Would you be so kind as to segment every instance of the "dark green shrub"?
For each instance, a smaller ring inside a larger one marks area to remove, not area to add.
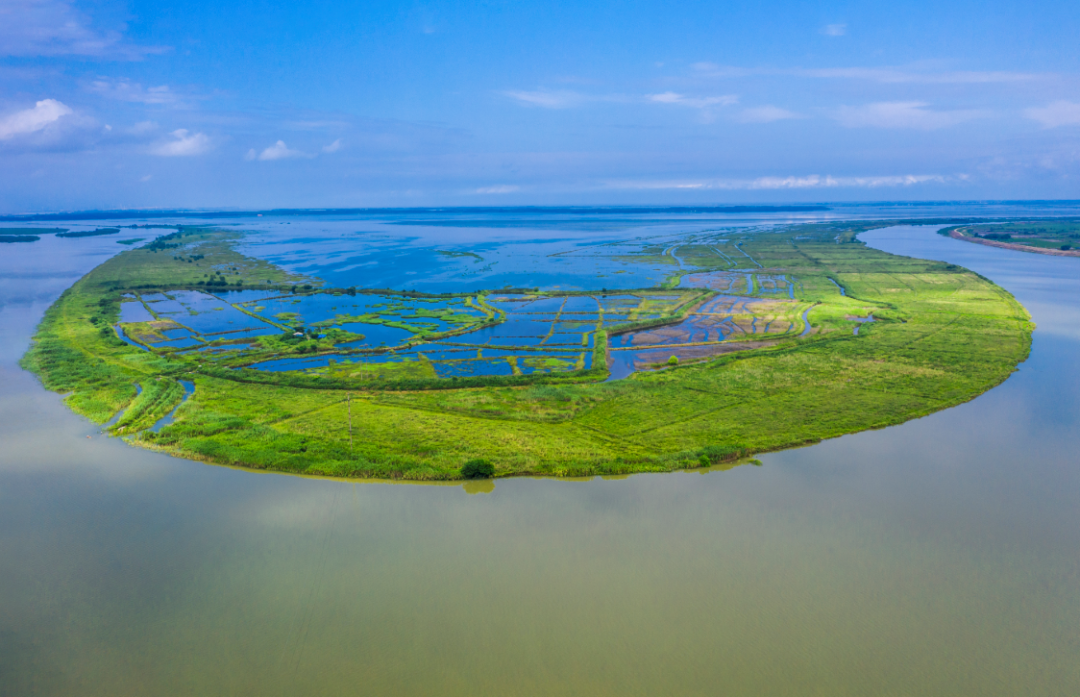
[[[705,447],[698,451],[699,458],[705,458],[712,464],[731,461],[746,454],[743,448],[727,446],[711,445]]]
[[[465,463],[460,471],[463,478],[470,479],[490,478],[494,476],[495,472],[495,467],[488,461],[481,459],[472,459]]]

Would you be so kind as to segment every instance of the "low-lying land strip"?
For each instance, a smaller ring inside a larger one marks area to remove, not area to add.
[[[941,233],[960,240],[1001,248],[1057,256],[1080,256],[1080,221],[1074,220],[1041,221],[971,224],[943,229]]]

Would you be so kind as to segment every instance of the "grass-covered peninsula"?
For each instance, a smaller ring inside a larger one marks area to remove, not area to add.
[[[669,470],[734,462],[755,454],[906,421],[968,400],[1003,381],[1028,354],[1032,325],[1024,308],[1007,292],[969,270],[941,263],[894,256],[865,247],[855,235],[884,223],[796,225],[773,230],[701,232],[673,241],[611,247],[609,262],[666,265],[671,274],[661,287],[630,290],[543,291],[531,288],[504,288],[465,293],[425,294],[394,289],[332,288],[235,251],[239,233],[187,227],[116,256],[84,276],[49,308],[23,364],[77,411],[137,445],[220,464],[320,475],[412,479],[452,479],[493,466],[496,476],[531,474],[573,476]],[[591,257],[606,253],[603,246],[586,250]]]
[[[942,229],[939,233],[961,240],[1002,248],[1059,256],[1080,256],[1080,220],[1072,219],[1054,219],[1049,220],[994,222],[967,224]]]

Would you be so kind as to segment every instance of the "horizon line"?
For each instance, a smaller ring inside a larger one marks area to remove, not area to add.
[[[359,213],[488,213],[529,211],[542,213],[577,212],[602,213],[744,213],[821,212],[833,210],[832,206],[847,207],[862,207],[886,204],[907,207],[919,205],[934,206],[954,204],[1010,205],[1061,204],[1080,204],[1080,199],[994,199],[972,200],[968,199],[915,201],[911,200],[886,200],[877,201],[837,201],[813,203],[769,204],[665,205],[608,204],[584,205],[451,206],[380,207],[243,209],[198,208],[92,209],[72,211],[42,212],[0,215],[0,222],[20,222],[179,217],[230,217],[350,214]]]

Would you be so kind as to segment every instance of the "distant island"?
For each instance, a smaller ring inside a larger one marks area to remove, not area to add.
[[[627,269],[646,263],[669,274],[657,287],[567,291],[504,287],[464,293],[423,293],[399,289],[335,288],[236,251],[243,233],[209,227],[183,227],[106,261],[77,282],[49,308],[22,363],[77,411],[138,446],[214,463],[305,474],[420,480],[523,475],[579,476],[735,466],[761,453],[906,421],[970,400],[1006,379],[1029,353],[1032,327],[1028,313],[1009,293],[977,274],[953,265],[896,256],[867,248],[857,234],[893,223],[860,221],[693,233],[660,243],[641,238],[586,248],[570,246],[558,256],[587,264],[598,258]],[[471,266],[481,250],[442,255]]]
[[[0,243],[25,242],[36,242],[40,240],[42,235],[47,235],[51,234],[58,238],[80,238],[114,234],[119,233],[120,229],[115,227],[86,230],[72,231],[62,228],[10,228],[0,227]]]
[[[939,233],[960,240],[1001,248],[1058,256],[1080,256],[1080,220],[1060,219],[1012,222],[990,222],[957,226],[942,229]]]

